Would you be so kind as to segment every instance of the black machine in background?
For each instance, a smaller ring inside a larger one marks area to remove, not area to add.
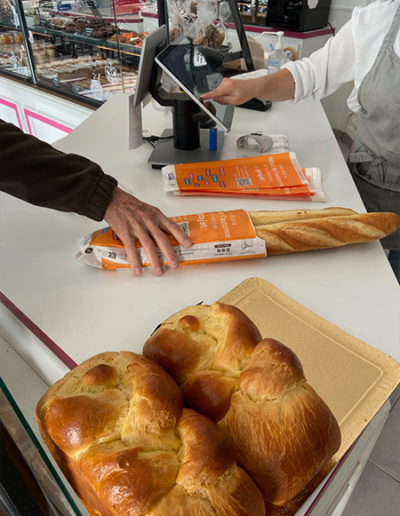
[[[300,32],[319,29],[325,27],[328,21],[331,0],[306,1],[290,0],[292,1],[282,0],[269,0],[266,22],[268,26],[287,29]],[[309,7],[315,5],[317,5],[313,8]]]
[[[243,22],[299,32],[304,32],[323,28],[328,24],[328,20],[331,0],[244,0],[237,0],[238,8]]]

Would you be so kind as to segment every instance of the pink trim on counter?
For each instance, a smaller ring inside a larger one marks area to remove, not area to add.
[[[75,362],[48,336],[30,319],[13,303],[0,291],[0,302],[15,316],[52,352],[69,368],[72,369],[77,366],[77,363]]]
[[[23,129],[20,116],[19,113],[17,104],[13,103],[10,102],[4,99],[0,98],[0,104],[2,104],[15,110],[17,116],[19,127],[22,131]]]
[[[142,10],[141,15],[144,18],[157,18],[158,20],[158,13],[150,12],[143,12]]]
[[[340,459],[330,474],[330,478],[325,484],[309,507],[304,516],[312,516],[311,513],[317,503],[321,497],[339,471],[342,465],[358,441],[360,437],[360,435],[353,444],[345,453]],[[317,488],[318,490],[318,485]]]
[[[33,135],[29,119],[29,117],[33,118],[47,124],[48,125],[55,128],[65,132],[69,134],[73,131],[73,129],[57,122],[32,111],[28,110],[24,108],[25,118],[28,126],[28,130],[31,135]]]

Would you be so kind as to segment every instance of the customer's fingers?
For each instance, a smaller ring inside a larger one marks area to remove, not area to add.
[[[163,216],[160,222],[160,227],[161,229],[175,238],[179,244],[185,247],[190,247],[192,244],[190,237],[182,230],[180,226],[167,217]]]
[[[155,244],[153,240],[147,232],[141,232],[138,236],[139,241],[142,246],[151,267],[155,274],[159,276],[163,274],[163,267],[159,255],[158,251]]]
[[[118,236],[123,243],[126,250],[129,263],[133,271],[137,274],[141,274],[141,264],[140,253],[136,246],[136,241],[140,242],[154,272],[158,275],[164,273],[160,258],[160,250],[165,257],[168,264],[173,268],[178,267],[179,260],[165,232],[174,237],[179,244],[189,248],[192,243],[190,239],[179,226],[165,216],[158,208],[143,202],[118,188],[114,190],[112,199],[104,214],[104,219]]]
[[[137,275],[141,275],[142,273],[142,265],[136,245],[132,245],[131,241],[126,242],[128,243],[122,242],[124,243],[124,247],[126,251],[129,264],[133,272]]]

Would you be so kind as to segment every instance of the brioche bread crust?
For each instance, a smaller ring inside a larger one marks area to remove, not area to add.
[[[91,516],[168,516],[172,515],[199,516],[264,516],[265,508],[261,494],[245,471],[238,467],[231,447],[219,427],[209,419],[188,409],[183,409],[182,395],[175,381],[158,365],[134,352],[101,353],[81,364],[48,389],[37,405],[36,415],[41,434],[60,467],[83,502]]]
[[[259,488],[266,502],[283,506],[296,496],[314,476],[331,458],[340,447],[340,428],[330,409],[306,381],[300,361],[291,350],[276,340],[262,338],[258,330],[249,318],[239,309],[222,303],[216,303],[212,306],[204,305],[186,308],[167,319],[145,344],[143,354],[165,368],[178,383],[187,403],[198,412],[218,423],[233,446],[239,464],[248,472]],[[186,353],[190,358],[185,360]]]

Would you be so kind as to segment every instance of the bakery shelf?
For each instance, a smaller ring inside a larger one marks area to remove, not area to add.
[[[83,12],[50,14],[42,2],[25,2],[21,0],[0,0],[0,73],[18,80],[22,80],[71,99],[98,107],[119,91],[133,92],[135,87],[135,75],[139,65],[141,54],[141,46],[114,41],[116,29],[121,36],[132,33],[131,38],[139,37],[138,41],[132,38],[131,43],[138,43],[143,37],[143,32],[133,30],[133,22],[139,21],[138,17],[130,17],[128,25],[125,18],[112,15],[114,0],[108,8],[109,14],[100,15],[94,11],[91,15]],[[75,32],[68,33],[64,27],[73,22]],[[18,31],[22,37],[13,39],[12,35]],[[112,67],[111,76],[106,72]],[[94,37],[93,31],[98,36],[108,37]]]
[[[142,51],[141,38],[157,28],[159,24],[166,23],[171,37],[178,28],[171,25],[167,12],[154,12],[155,22],[145,26],[143,14],[116,14],[116,0],[111,1],[97,8],[91,1],[85,6],[72,4],[64,10],[52,0],[0,0],[0,33],[14,32],[18,26],[23,33],[23,44],[15,44],[4,47],[0,41],[0,73],[36,86],[60,95],[98,107],[120,90],[132,94],[135,87],[134,76],[139,67]],[[241,20],[234,0],[229,0],[222,5],[230,5],[230,13],[218,14],[219,18],[209,25],[205,34],[200,30],[195,38],[196,44],[218,48],[216,63],[223,75],[230,76],[254,69]],[[81,76],[85,61],[93,64],[92,69],[87,68]],[[111,76],[106,74],[107,65],[115,68]],[[227,26],[236,28],[236,32],[227,32]],[[100,61],[107,62],[105,66],[98,65]],[[211,26],[213,35],[208,34]],[[186,17],[183,11],[180,16]],[[65,68],[61,63],[65,60]]]
[[[120,50],[123,54],[128,54],[140,57],[141,53],[141,48],[133,45],[128,45],[110,41],[106,39],[92,38],[85,35],[74,34],[65,32],[66,31],[52,29],[47,27],[35,26],[28,27],[34,36],[35,34],[43,36],[58,37],[77,43],[95,47],[99,47],[117,52]]]

